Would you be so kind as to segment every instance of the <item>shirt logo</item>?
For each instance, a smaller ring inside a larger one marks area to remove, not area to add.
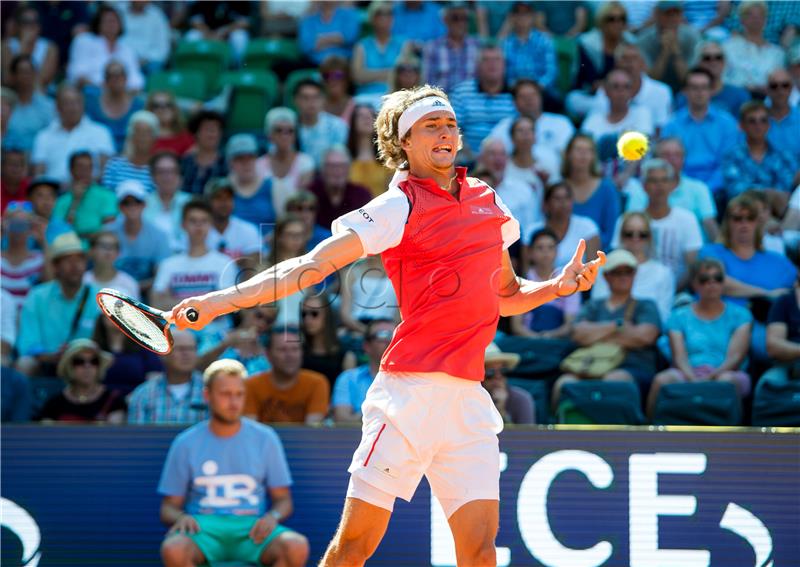
[[[358,211],[368,222],[373,223],[374,223],[374,221],[368,213],[367,213],[363,208],[358,210]]]
[[[471,213],[475,215],[491,215],[495,213],[490,207],[486,207],[473,205],[471,207]]]
[[[257,483],[255,479],[249,475],[244,474],[224,475],[218,475],[218,464],[211,459],[202,464],[202,471],[205,476],[198,476],[194,481],[195,488],[199,491],[204,491],[205,495],[200,501],[200,506],[214,508],[239,505],[246,503],[250,505],[258,505],[258,499],[256,495]]]
[[[432,104],[433,107],[442,107],[446,106],[442,101],[437,99]]]

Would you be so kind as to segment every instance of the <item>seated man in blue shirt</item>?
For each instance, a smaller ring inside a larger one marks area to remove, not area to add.
[[[171,527],[161,547],[161,557],[165,566],[172,567],[234,561],[290,567],[303,567],[308,559],[309,545],[305,537],[279,524],[293,513],[293,503],[290,490],[292,479],[280,439],[272,428],[242,417],[244,407],[246,370],[238,361],[223,359],[211,364],[204,373],[205,388],[204,393],[210,412],[210,419],[197,424],[176,437],[167,456],[158,489],[163,496],[160,513],[161,521]]]
[[[391,340],[395,327],[395,323],[387,319],[374,319],[367,324],[367,329],[363,343],[363,348],[368,358],[368,363],[346,371],[339,375],[334,384],[332,403],[334,419],[336,423],[361,423],[361,413],[360,409],[374,378],[378,371],[382,357]]]

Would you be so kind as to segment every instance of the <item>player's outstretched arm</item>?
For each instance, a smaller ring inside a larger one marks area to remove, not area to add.
[[[234,286],[197,297],[187,298],[172,308],[171,313],[177,328],[201,329],[217,317],[239,310],[262,304],[272,303],[287,296],[319,283],[332,273],[348,265],[363,255],[363,249],[360,238],[353,231],[346,231],[332,236],[317,245],[313,250],[302,256],[283,261]],[[198,320],[192,323],[186,318],[188,308],[194,308],[198,314]]]
[[[586,241],[581,239],[571,260],[563,269],[559,276],[543,282],[534,282],[518,277],[515,273],[508,252],[504,252],[501,272],[500,299],[500,313],[503,317],[525,313],[559,297],[564,297],[580,291],[585,291],[591,288],[596,279],[599,268],[605,263],[606,257],[604,252],[598,251],[596,260],[586,263],[582,262],[586,247]]]

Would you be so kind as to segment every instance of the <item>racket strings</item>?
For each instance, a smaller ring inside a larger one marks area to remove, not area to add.
[[[107,314],[111,316],[130,333],[153,350],[157,352],[168,352],[171,346],[161,327],[140,310],[120,299],[109,295],[104,295],[99,299]]]

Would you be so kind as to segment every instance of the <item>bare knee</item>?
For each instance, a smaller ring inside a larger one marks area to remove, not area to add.
[[[265,550],[261,557],[262,563],[267,564],[276,562],[283,566],[290,567],[303,567],[307,563],[310,551],[309,543],[306,537],[296,532],[284,532],[271,544]]]
[[[161,546],[161,557],[165,567],[184,567],[189,565],[193,565],[192,561],[193,551],[193,545],[191,541],[184,536],[175,536],[166,538]]]
[[[581,381],[578,377],[572,374],[563,374],[553,384],[551,396],[551,404],[554,411],[557,407],[560,399],[561,391],[565,384]]]
[[[629,372],[624,370],[617,369],[611,371],[602,377],[602,381],[626,382],[635,382],[634,378]]]

